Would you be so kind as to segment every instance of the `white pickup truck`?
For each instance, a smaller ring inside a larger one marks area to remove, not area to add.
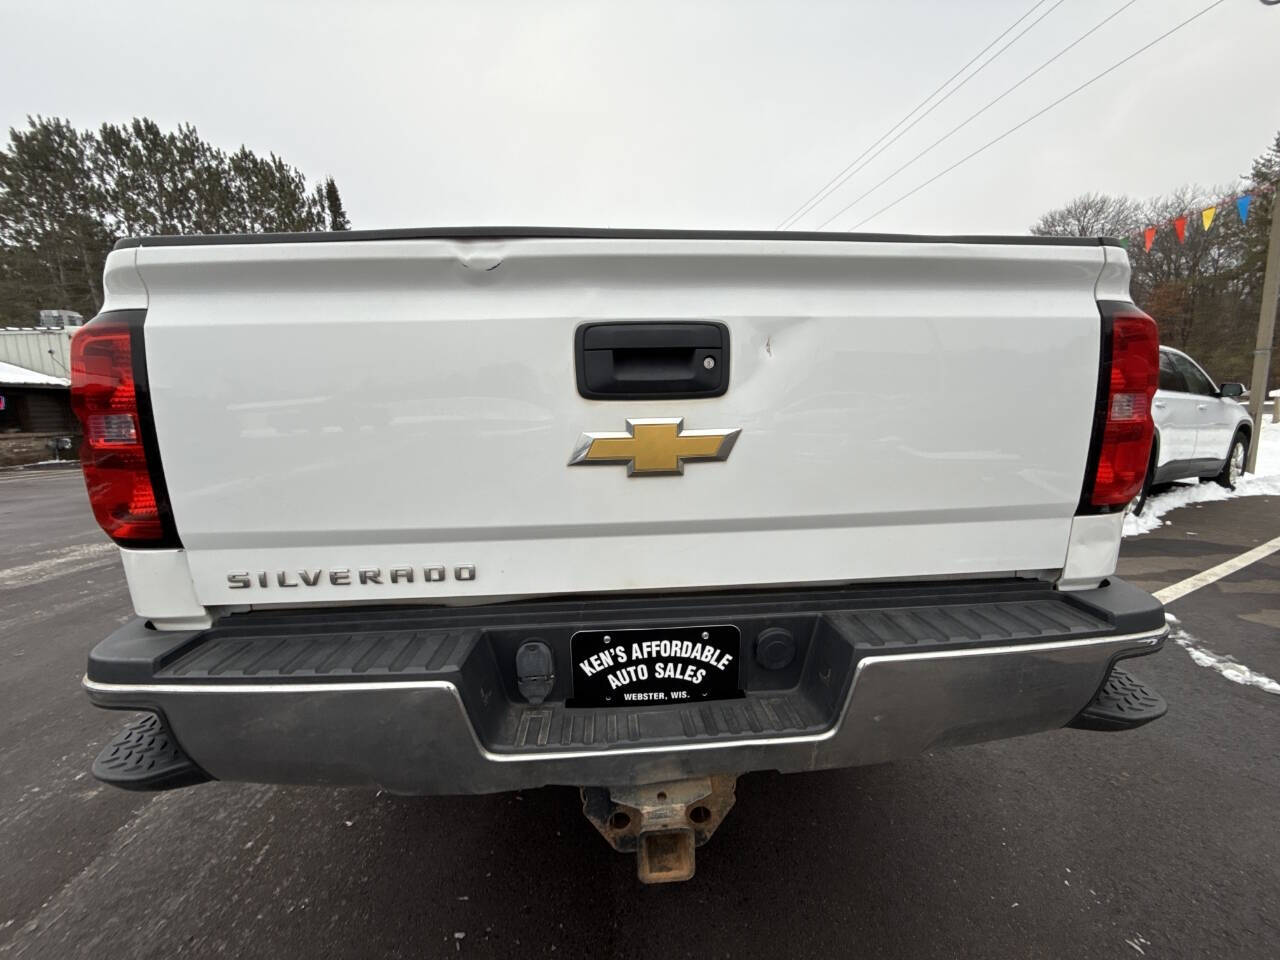
[[[751,770],[801,771],[877,763],[938,748],[1063,728],[1126,729],[1161,716],[1165,703],[1115,664],[1160,649],[1167,629],[1160,603],[1114,576],[1125,506],[1141,489],[1150,454],[1158,369],[1156,324],[1130,302],[1126,252],[1108,240],[520,228],[129,239],[107,259],[104,311],[73,338],[73,402],[84,428],[83,462],[90,500],[101,526],[119,545],[137,617],[92,650],[83,686],[98,706],[144,712],[97,759],[95,775],[122,788],[157,789],[220,780],[379,787],[404,794],[487,793],[556,784],[581,785],[586,814],[615,849],[636,852],[642,881],[681,880],[733,801],[735,776]]]

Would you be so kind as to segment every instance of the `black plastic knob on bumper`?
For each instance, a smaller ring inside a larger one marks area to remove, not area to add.
[[[128,790],[155,791],[179,788],[208,781],[213,779],[197,766],[180,748],[162,718],[156,714],[149,714],[125,727],[98,756],[92,767],[92,775],[102,782]]]
[[[1167,704],[1163,697],[1122,670],[1113,667],[1106,681],[1090,703],[1068,726],[1073,728],[1106,731],[1118,731],[1132,729],[1161,718],[1167,712]]]
[[[555,681],[554,657],[550,646],[539,638],[530,638],[520,645],[516,653],[515,662],[518,691],[530,704],[538,705],[544,702],[554,688]]]
[[[797,648],[793,634],[787,628],[771,627],[762,631],[757,638],[755,655],[758,663],[767,670],[782,670],[791,664],[796,656]]]

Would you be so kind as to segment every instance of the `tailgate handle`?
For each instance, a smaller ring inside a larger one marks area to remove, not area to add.
[[[602,400],[679,399],[721,396],[726,392],[729,380],[729,332],[724,324],[711,321],[670,322],[624,322],[585,323],[577,328],[575,339],[576,370],[578,390],[583,397]]]

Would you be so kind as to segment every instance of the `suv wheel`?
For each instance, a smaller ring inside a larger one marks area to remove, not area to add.
[[[1234,489],[1243,474],[1244,470],[1248,447],[1248,439],[1243,433],[1238,432],[1233,439],[1227,458],[1220,473],[1214,478],[1217,483],[1229,489]]]

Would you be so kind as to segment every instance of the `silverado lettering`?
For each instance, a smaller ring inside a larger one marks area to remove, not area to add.
[[[280,570],[273,572],[259,571],[255,574],[245,571],[227,573],[226,579],[229,589],[249,589],[256,583],[259,587],[266,588],[273,586],[284,588],[304,586],[315,587],[325,578],[326,572],[322,567],[292,571]],[[389,584],[415,583],[420,574],[421,583],[433,583],[445,581],[449,570],[443,565],[432,565],[419,568],[408,566],[391,567],[387,572]],[[382,584],[383,568],[363,567],[356,571],[359,584]],[[334,586],[352,586],[352,570],[345,568],[327,570],[327,581]],[[476,580],[475,566],[455,567],[454,578],[461,580]]]

